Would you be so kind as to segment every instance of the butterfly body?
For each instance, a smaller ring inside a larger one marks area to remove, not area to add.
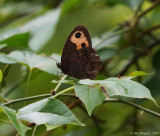
[[[96,76],[99,70],[101,70],[102,66],[102,62],[99,57],[99,56],[95,54],[96,52],[92,47],[91,40],[88,31],[83,25],[80,25],[74,28],[74,29],[69,36],[66,42],[62,53],[61,61],[62,62],[57,64],[57,67],[61,69],[63,73],[75,78],[82,79],[95,79]]]

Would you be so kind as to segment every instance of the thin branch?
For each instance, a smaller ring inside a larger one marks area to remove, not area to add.
[[[43,98],[52,96],[50,95],[52,94],[42,94],[44,95],[40,95],[28,97],[19,99],[12,100],[3,104],[5,106],[7,106],[13,104],[22,102],[32,100]],[[61,94],[71,90],[72,89],[74,88],[72,87],[73,88],[68,88],[64,90],[63,89],[63,93],[62,91],[53,96],[54,97],[60,96],[64,96],[77,97],[75,95],[69,94]]]
[[[28,97],[18,99],[12,100],[3,104],[5,106],[11,105],[12,104],[19,103],[25,101],[31,100],[38,99],[51,96],[50,94],[42,94],[44,95],[40,95]]]
[[[148,113],[149,113],[155,116],[160,117],[160,114],[158,113],[143,107],[139,105],[135,104],[131,102],[126,101],[121,99],[107,99],[103,102],[117,102],[126,104],[131,106],[136,107],[136,108]],[[7,102],[1,105],[7,106],[12,104],[17,103],[24,101],[37,99],[41,98],[48,97],[51,95],[49,94],[45,94],[41,95],[35,96],[19,99],[13,100],[9,102]],[[62,94],[68,92],[74,89],[74,86],[71,87],[66,89],[58,93],[54,96],[50,97],[53,98],[60,96],[63,96],[76,97],[75,95],[71,94]]]
[[[81,103],[81,101],[82,100],[78,99],[73,103],[72,103],[66,107],[70,108],[68,109],[71,109],[75,107]]]
[[[131,58],[131,59],[122,70],[123,71],[120,71],[118,75],[122,75],[121,76],[125,74],[128,70],[130,67],[131,66],[136,63],[136,61],[140,58],[144,56],[154,47],[158,44],[160,43],[160,37],[158,38],[154,41],[148,44],[144,50],[144,48],[141,50]]]
[[[103,102],[112,102],[123,103],[131,106],[143,111],[150,114],[155,116],[160,117],[160,113],[158,113],[148,109],[136,104],[125,100],[119,99],[107,99]]]
[[[140,2],[135,12],[135,17],[137,15],[139,11],[141,11],[142,6],[144,2],[144,0],[140,1]]]
[[[141,34],[135,38],[138,42],[140,40],[146,35],[152,34],[150,33],[156,30],[160,29],[160,24],[159,24],[157,25],[156,25],[152,27],[147,30],[143,31],[142,34]]]
[[[5,102],[9,102],[8,101],[1,93],[0,96],[0,100],[5,103]]]
[[[70,91],[74,89],[74,86],[72,86],[59,92],[50,98],[54,98],[60,95]]]
[[[156,25],[147,30],[146,33],[149,33],[158,29],[160,29],[160,24]]]
[[[131,24],[132,27],[136,27],[138,24],[141,18],[144,16],[156,7],[160,4],[160,0],[157,0],[153,3],[154,4],[145,10],[141,12],[141,13],[134,17],[133,22],[132,20]]]
[[[59,88],[61,86],[62,82],[59,82],[53,91],[56,92]],[[62,81],[68,76],[66,75],[64,75],[61,80]]]

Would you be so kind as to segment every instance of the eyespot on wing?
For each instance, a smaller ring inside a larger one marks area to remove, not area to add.
[[[76,46],[76,50],[80,50],[82,48],[88,47],[89,45],[89,43],[84,33],[82,32],[84,31],[76,31],[71,37],[71,39],[70,39],[73,44],[74,42]]]

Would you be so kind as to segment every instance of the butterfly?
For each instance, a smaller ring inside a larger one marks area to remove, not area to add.
[[[86,27],[82,25],[80,25],[75,27],[67,39],[63,49],[61,60],[61,63],[57,63],[57,67],[60,68],[63,73],[72,77],[79,79],[95,79],[98,72],[99,71],[102,69],[102,62],[100,58],[96,53],[96,52],[92,47],[91,39],[88,31]]]

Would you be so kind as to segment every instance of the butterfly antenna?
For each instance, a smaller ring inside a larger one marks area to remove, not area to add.
[[[49,57],[44,54],[41,55],[45,57],[46,57],[55,61],[58,63],[59,63],[56,59]]]

